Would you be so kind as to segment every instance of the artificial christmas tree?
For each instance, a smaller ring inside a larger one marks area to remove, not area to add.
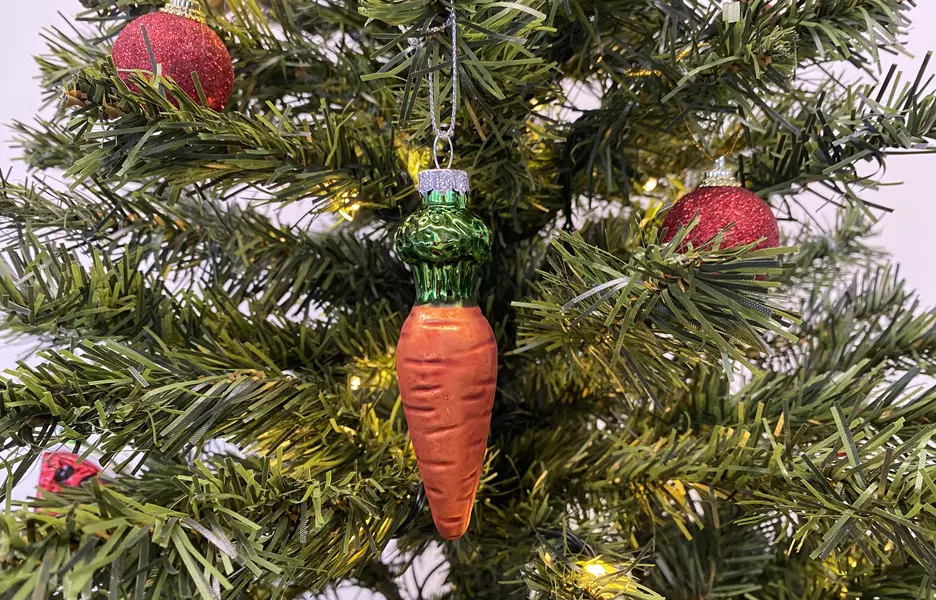
[[[926,66],[906,84],[885,61],[900,45],[913,15],[912,2],[893,0],[754,0],[723,5],[701,0],[458,0],[231,0],[205,15],[234,61],[233,94],[219,113],[160,68],[123,80],[110,58],[111,43],[131,21],[163,7],[157,0],[84,0],[76,29],[49,32],[49,53],[39,60],[47,100],[64,101],[54,116],[15,126],[18,146],[37,175],[24,183],[0,179],[0,296],[5,334],[29,336],[46,348],[5,375],[0,386],[0,450],[4,466],[0,562],[0,598],[300,598],[324,594],[350,581],[390,599],[441,596],[456,598],[934,598],[931,573],[936,565],[936,392],[925,379],[936,370],[936,312],[924,309],[869,240],[882,209],[862,197],[878,183],[858,167],[885,161],[888,150],[927,151],[936,119]],[[456,169],[469,173],[473,191],[448,199],[490,229],[490,261],[472,260],[478,278],[460,277],[452,303],[490,324],[498,350],[497,365],[465,363],[439,384],[464,401],[469,371],[495,390],[486,454],[444,457],[481,463],[457,498],[473,513],[463,538],[446,542],[435,529],[417,464],[418,434],[409,435],[404,414],[407,342],[398,343],[407,313],[435,305],[411,268],[456,273],[464,255],[407,266],[393,250],[397,233],[421,211],[416,174],[430,164],[433,114],[455,97]],[[786,248],[686,244],[706,216],[696,210],[663,236],[662,223],[709,161],[693,140],[714,156],[734,151],[740,183],[788,223]],[[8,493],[50,446],[76,444],[118,475],[13,503]],[[445,576],[432,592],[409,584],[404,569],[435,549]],[[836,67],[846,61],[876,76],[870,83],[848,86]],[[829,199],[838,217],[824,230],[807,216]],[[596,106],[571,105],[574,88],[590,90]],[[459,34],[452,46],[450,8]]]

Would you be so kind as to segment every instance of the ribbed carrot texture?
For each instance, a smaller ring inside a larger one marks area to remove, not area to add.
[[[397,371],[405,415],[435,525],[442,536],[449,540],[461,537],[467,529],[481,475],[496,387],[497,367],[497,346],[492,329],[478,307],[420,305],[413,308],[403,327],[397,349]]]

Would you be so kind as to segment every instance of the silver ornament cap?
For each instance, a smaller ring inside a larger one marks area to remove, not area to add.
[[[170,0],[160,11],[187,18],[203,24],[206,23],[205,13],[200,3],[196,0]]]
[[[727,167],[726,161],[725,157],[718,157],[715,161],[714,168],[706,172],[704,180],[699,187],[741,187],[741,183],[737,178],[734,170]]]
[[[419,172],[418,177],[418,190],[420,194],[424,196],[434,191],[444,194],[453,191],[465,195],[469,192],[469,182],[467,172],[461,170],[451,169],[430,169]]]

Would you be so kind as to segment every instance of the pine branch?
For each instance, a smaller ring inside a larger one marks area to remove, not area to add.
[[[861,271],[847,279],[840,294],[830,294],[828,289],[820,295],[815,291],[807,303],[811,310],[806,314],[802,335],[818,341],[804,348],[791,347],[788,356],[790,360],[804,363],[810,372],[819,373],[847,369],[865,362],[874,366],[881,365],[891,370],[904,371],[915,369],[922,373],[932,373],[936,356],[936,310],[922,310],[917,294],[906,290],[906,284],[892,266],[884,265]]]
[[[601,109],[588,111],[573,124],[570,136],[580,140],[573,154],[577,170],[583,171],[575,188],[612,198],[627,196],[631,181],[641,175],[663,177],[704,166],[704,158],[686,142],[690,138],[713,154],[747,147],[754,156],[743,165],[754,190],[762,193],[792,195],[811,183],[821,184],[835,195],[844,194],[849,202],[863,205],[856,188],[876,186],[876,180],[858,176],[854,165],[871,157],[880,163],[889,148],[925,152],[933,130],[933,97],[923,76],[913,86],[905,85],[890,71],[877,91],[868,86],[853,86],[822,69],[815,75],[797,70],[814,62],[823,63],[847,57],[855,65],[879,65],[879,51],[901,50],[898,40],[908,23],[902,13],[909,6],[896,2],[824,3],[747,3],[741,22],[728,26],[721,21],[716,4],[701,9],[697,3],[677,2],[663,5],[657,18],[647,18],[647,8],[636,5],[615,15],[602,5],[589,8],[603,16],[594,34],[604,41],[597,54],[564,64],[567,74],[584,76],[596,69],[608,82],[597,89],[602,101]]]
[[[216,579],[226,597],[248,597],[257,591],[319,590],[335,579],[355,573],[366,557],[377,555],[400,518],[399,491],[393,490],[387,475],[396,468],[380,447],[391,436],[377,428],[372,439],[374,461],[385,465],[369,474],[331,466],[323,478],[315,463],[322,458],[306,451],[301,461],[282,456],[240,459],[229,456],[185,466],[154,466],[137,479],[127,475],[103,486],[93,483],[83,491],[71,490],[30,502],[39,510],[6,514],[7,541],[0,565],[0,593],[39,594],[62,587],[70,599],[87,589],[108,590],[110,595],[163,594],[178,597],[215,598],[210,582]]]
[[[141,270],[145,259],[142,249],[128,250],[116,261],[93,250],[89,253],[90,267],[81,266],[79,257],[59,247],[45,246],[28,232],[21,239],[21,243],[7,251],[7,259],[0,264],[0,303],[7,312],[3,328],[14,333],[45,337],[54,343],[68,345],[67,341],[76,341],[71,332],[78,332],[77,339],[145,339],[154,342],[179,345],[200,334],[199,301],[172,298],[165,288],[165,281],[155,277],[146,277]]]
[[[389,301],[395,310],[402,311],[412,303],[411,278],[403,265],[390,255],[390,241],[380,235],[355,237],[351,235],[308,234],[301,229],[276,225],[255,210],[221,202],[202,195],[186,193],[174,199],[166,193],[138,191],[126,195],[99,184],[76,191],[59,191],[38,180],[22,186],[0,180],[0,205],[6,218],[29,222],[41,240],[82,248],[93,244],[101,253],[113,251],[115,241],[140,251],[139,267],[144,273],[185,275],[196,289],[215,290],[234,305],[249,301],[257,314],[300,314],[327,304],[335,307]],[[8,226],[2,239],[13,248],[21,242],[15,229]]]
[[[236,561],[248,568],[235,572],[241,589],[273,576],[267,585],[296,585],[303,589],[317,589],[351,571],[364,557],[378,552],[392,530],[391,521],[400,522],[405,514],[394,499],[409,489],[413,463],[402,450],[403,435],[360,405],[360,393],[356,399],[340,384],[304,383],[289,375],[231,368],[220,355],[164,349],[160,355],[148,355],[125,344],[110,342],[100,345],[84,343],[75,352],[49,352],[38,369],[21,365],[3,385],[0,430],[8,448],[24,445],[40,451],[49,444],[98,435],[89,449],[103,452],[105,461],[129,445],[137,454],[176,457],[214,437],[222,437],[268,460],[245,471],[242,465],[215,463],[192,474],[148,472],[140,481],[120,479],[112,488],[126,494],[116,498],[117,508],[96,494],[81,501],[97,508],[78,508],[80,530],[86,533],[77,545],[71,514],[45,520],[38,537],[10,549],[3,566],[13,572],[3,581],[26,582],[28,591],[39,585],[36,568],[45,572],[52,559],[59,578],[70,570],[62,565],[96,556],[92,567],[78,569],[90,577],[103,567],[120,568],[117,557],[143,551],[147,531],[156,543],[171,530],[192,520],[204,522],[206,510],[222,523],[223,535],[240,548]],[[316,518],[307,539],[296,546],[296,534],[302,527],[293,520],[289,534],[283,530],[285,514],[297,512],[301,503]],[[116,551],[83,548],[99,532],[131,544]],[[179,568],[166,584],[181,590],[198,586],[198,572]],[[35,530],[33,513],[23,512],[11,522],[14,539]],[[304,556],[329,555],[325,569],[307,570]],[[101,384],[75,395],[69,381],[95,380]],[[35,441],[33,430],[49,430],[48,426],[61,426],[63,432]],[[177,552],[180,543],[196,556],[202,544],[171,539]],[[121,586],[142,591],[144,583],[118,578]],[[180,505],[178,480],[186,482],[189,499]],[[41,506],[70,506],[67,501],[43,500]],[[149,547],[147,556],[155,558],[158,549]],[[206,559],[212,563],[218,556],[211,550]]]
[[[518,353],[540,348],[548,350],[563,349],[586,369],[602,369],[613,378],[617,372],[627,373],[631,380],[624,388],[642,388],[653,398],[657,390],[680,387],[680,368],[705,360],[721,360],[729,372],[729,359],[751,365],[744,351],[768,348],[761,336],[765,331],[789,337],[781,325],[791,314],[766,304],[764,298],[771,285],[752,278],[759,273],[776,273],[782,270],[777,251],[744,254],[744,249],[678,252],[685,230],[665,246],[648,245],[625,263],[571,235],[555,243],[550,272],[545,272],[538,291],[542,300],[514,304],[522,311]]]
[[[936,497],[928,487],[916,488],[915,477],[929,478],[934,459],[925,446],[935,431],[931,426],[910,437],[903,435],[903,419],[896,419],[888,432],[878,435],[865,427],[864,420],[847,418],[837,405],[832,410],[841,426],[831,435],[811,443],[809,424],[788,444],[774,433],[776,423],[744,415],[730,427],[721,424],[705,431],[673,432],[660,439],[635,439],[631,433],[605,433],[584,443],[573,431],[557,432],[550,436],[540,435],[535,447],[537,462],[529,481],[539,471],[536,487],[549,496],[560,495],[568,505],[594,508],[593,493],[607,507],[594,518],[618,523],[625,531],[642,517],[654,522],[673,518],[684,529],[695,527],[699,518],[689,490],[717,503],[732,502],[748,514],[738,523],[748,526],[784,516],[791,527],[790,542],[783,542],[789,535],[780,527],[775,544],[805,544],[811,559],[822,559],[833,551],[854,546],[881,558],[889,544],[900,544],[906,554],[923,565],[933,565],[933,557],[924,540],[932,539],[936,525],[926,511]],[[563,445],[574,444],[578,450],[574,460],[569,460]]]
[[[584,435],[575,423],[513,436],[506,447],[495,447],[511,460],[495,461],[491,470],[505,475],[489,480],[482,489],[478,530],[471,535],[485,556],[466,556],[453,547],[450,558],[461,595],[483,597],[491,579],[516,584],[512,570],[528,562],[530,553],[542,547],[536,536],[558,522],[576,523],[568,529],[620,572],[627,560],[614,551],[615,546],[658,540],[660,557],[644,570],[656,578],[646,584],[669,597],[698,597],[669,591],[717,583],[758,587],[777,580],[777,574],[765,580],[754,578],[731,582],[732,567],[711,565],[712,570],[693,576],[697,562],[688,571],[672,560],[690,540],[725,534],[726,525],[745,538],[745,544],[719,543],[728,553],[758,544],[751,530],[757,527],[762,568],[769,572],[790,547],[797,562],[816,566],[828,556],[857,556],[859,560],[914,561],[931,569],[933,554],[927,549],[936,529],[928,508],[936,498],[925,482],[921,490],[914,482],[927,480],[935,464],[926,443],[935,432],[932,426],[913,431],[903,418],[895,417],[885,432],[869,426],[863,415],[851,421],[836,402],[828,412],[836,425],[831,432],[819,422],[805,422],[792,438],[783,433],[789,425],[766,415],[764,404],[743,406],[724,416],[721,424],[688,430],[662,426],[663,437],[634,418],[606,421],[603,430]],[[589,587],[575,575],[557,574],[533,581],[538,586],[566,585],[569,592]],[[553,549],[566,560],[581,561],[582,545],[571,548],[561,542]],[[721,524],[709,522],[709,508],[724,512]],[[519,487],[522,492],[504,499],[504,491]],[[816,574],[804,578],[790,585],[808,585]],[[713,554],[702,546],[694,551],[711,559]],[[671,538],[658,537],[664,527],[672,532]],[[680,574],[664,586],[659,578]],[[824,421],[827,415],[816,411],[815,417]]]
[[[86,69],[75,85],[72,93],[88,104],[70,123],[77,133],[71,144],[84,156],[68,168],[67,174],[79,183],[92,176],[119,184],[135,181],[157,181],[176,189],[201,182],[220,193],[250,187],[265,192],[280,202],[318,196],[318,207],[328,206],[328,198],[352,192],[364,203],[379,190],[382,198],[396,183],[400,168],[392,147],[392,132],[375,124],[374,118],[361,114],[333,115],[324,107],[322,117],[298,121],[273,106],[255,116],[216,113],[193,102],[169,80],[160,79],[152,83],[138,79],[139,94],[130,92],[108,63]],[[34,150],[47,157],[34,134],[19,139],[28,161]],[[123,115],[111,124],[106,121],[115,114]],[[170,96],[178,100],[179,107],[166,97]]]

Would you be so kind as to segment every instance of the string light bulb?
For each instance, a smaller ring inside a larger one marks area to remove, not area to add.
[[[645,192],[651,192],[657,188],[658,184],[658,180],[654,177],[650,177],[642,186]]]
[[[358,376],[352,376],[350,380],[350,386],[352,391],[356,391],[359,390],[362,384],[362,379]]]
[[[614,569],[602,562],[594,562],[588,564],[583,567],[588,574],[597,577],[602,577],[610,573],[614,572]]]
[[[639,587],[633,579],[615,565],[603,561],[599,559],[595,559],[586,563],[578,563],[583,571],[579,577],[578,584],[586,589],[590,590],[594,597],[601,598],[613,598],[624,597],[620,594],[628,594],[634,591]]]
[[[356,194],[352,191],[343,191],[336,194],[333,206],[335,207],[336,212],[342,216],[347,221],[353,221],[358,211],[362,208],[361,204],[357,199]]]
[[[353,221],[357,213],[361,207],[360,203],[354,202],[349,205],[343,207],[338,211],[340,215],[348,221]]]

